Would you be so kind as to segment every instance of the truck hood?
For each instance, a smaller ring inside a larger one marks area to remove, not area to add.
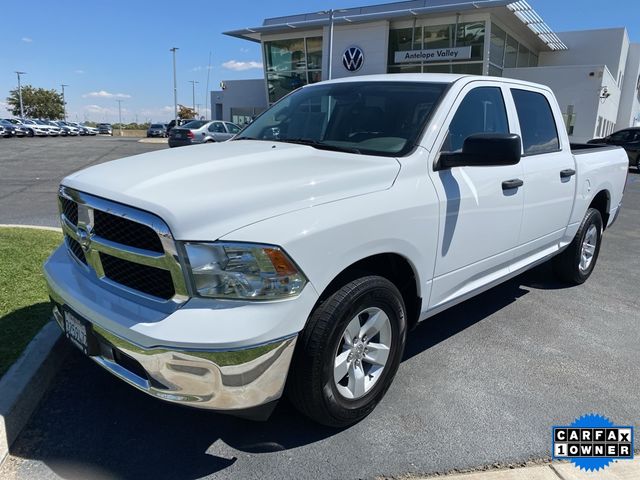
[[[325,203],[387,189],[392,185],[400,169],[397,159],[320,150],[307,146],[275,142],[243,140],[158,151],[112,161],[85,169],[66,177],[62,183],[71,188],[155,213],[167,222],[176,240],[213,241],[242,227],[275,216]]]

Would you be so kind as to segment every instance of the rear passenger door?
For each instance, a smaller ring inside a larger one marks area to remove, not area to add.
[[[531,256],[544,256],[555,249],[568,224],[572,209],[576,192],[576,169],[575,160],[566,141],[567,136],[558,134],[564,126],[556,121],[562,118],[554,98],[548,91],[527,88],[527,89],[510,88],[516,111],[523,149],[521,162],[524,172],[524,205],[522,226],[520,234],[519,248],[514,261],[522,260],[525,264],[532,260]]]

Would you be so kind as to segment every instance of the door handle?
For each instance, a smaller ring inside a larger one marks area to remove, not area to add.
[[[576,173],[577,172],[573,169],[565,169],[560,172],[560,175],[561,179],[569,178],[575,175]]]
[[[508,190],[517,188],[522,187],[524,183],[523,180],[519,179],[513,179],[502,182],[502,189],[504,190]]]

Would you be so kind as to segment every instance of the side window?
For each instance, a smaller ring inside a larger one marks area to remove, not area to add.
[[[626,142],[631,141],[631,140],[633,136],[632,131],[622,131],[615,133],[610,136],[610,139],[615,142]]]
[[[502,94],[499,87],[480,87],[472,90],[468,93],[459,106],[449,126],[449,130],[443,146],[442,151],[451,152],[461,151],[466,138],[477,133],[509,133],[508,119]]]
[[[209,132],[220,133],[226,133],[224,126],[221,122],[213,122],[208,128]]]
[[[511,90],[519,119],[523,145],[524,155],[534,155],[558,151],[560,148],[558,133],[555,120],[550,106],[545,96],[539,93],[523,90],[513,89]]]
[[[230,123],[226,123],[227,128],[229,132],[229,133],[234,134],[238,133],[240,130],[240,128],[234,124]]]

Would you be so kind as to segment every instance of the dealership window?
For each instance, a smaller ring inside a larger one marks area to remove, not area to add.
[[[483,63],[486,25],[484,21],[453,24],[418,26],[411,28],[389,29],[388,73],[432,73],[469,73],[481,75]],[[395,53],[413,50],[434,50],[452,48],[467,47],[471,47],[471,53],[470,58],[454,61],[425,61],[417,60],[407,63],[395,63]]]
[[[519,42],[494,23],[492,23],[489,50],[489,74],[502,76],[502,68],[521,68],[538,66],[538,55]]]
[[[269,102],[273,103],[292,91],[306,84],[320,81],[322,76],[322,36],[305,38],[278,40],[264,42],[264,54],[266,66]]]
[[[574,111],[574,105],[568,105],[565,113],[563,113],[563,117],[567,131],[569,136],[573,135],[574,131],[575,131],[576,115]]]

